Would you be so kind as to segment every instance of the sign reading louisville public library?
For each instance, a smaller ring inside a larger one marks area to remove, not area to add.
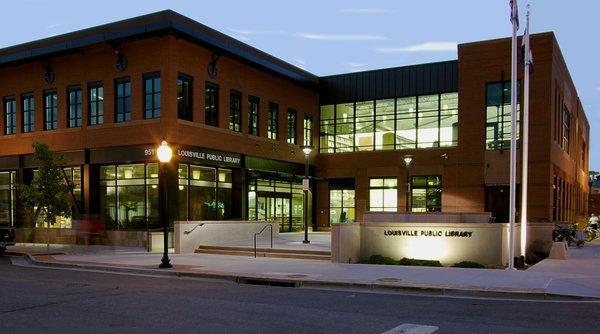
[[[473,235],[473,231],[458,231],[426,230],[384,230],[384,236],[393,236],[424,237],[462,237],[469,238]]]
[[[241,167],[241,154],[219,151],[187,146],[180,146],[172,149],[175,156],[182,160],[193,163],[208,163],[220,166],[224,166]],[[143,151],[145,156],[153,156],[157,153],[155,148],[147,148]]]

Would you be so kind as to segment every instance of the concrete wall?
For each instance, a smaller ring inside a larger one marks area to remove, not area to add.
[[[16,241],[20,243],[46,243],[48,239],[47,237],[48,233],[50,237],[50,243],[55,244],[82,244],[86,242],[84,235],[80,234],[74,229],[52,228],[48,229],[44,228],[15,228]],[[147,248],[148,242],[148,235],[146,231],[126,231],[109,230],[103,231],[99,234],[89,236],[88,241],[89,244],[97,244],[132,247],[142,247]]]
[[[367,222],[369,223],[337,224],[332,225],[332,261],[344,263],[366,260],[373,255],[380,255],[398,259],[405,257],[419,259],[438,260],[445,265],[450,265],[462,261],[473,261],[490,266],[499,266],[507,264],[509,257],[509,224],[476,223],[413,223]],[[551,244],[551,238],[552,224],[529,223],[528,230],[527,250],[534,249],[540,251],[549,251]],[[520,256],[520,227],[517,223],[515,230],[515,256]]]
[[[174,224],[174,231],[175,253],[193,253],[200,245],[213,246],[228,246],[244,244],[251,245],[253,242],[254,234],[257,233],[267,225],[272,225],[273,237],[276,237],[279,233],[279,223],[272,221],[176,221]],[[262,234],[257,237],[257,247],[270,247],[270,235],[268,227]],[[191,231],[188,233],[184,232]]]

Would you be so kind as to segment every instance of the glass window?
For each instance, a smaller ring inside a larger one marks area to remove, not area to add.
[[[413,176],[411,179],[411,212],[441,212],[441,204],[442,196],[441,198],[442,187],[441,176]]]
[[[80,87],[75,87],[73,88],[69,88],[67,93],[68,97],[68,127],[72,128],[73,127],[80,127],[82,124],[82,91]]]
[[[5,124],[5,130],[4,132],[6,135],[15,134],[17,129],[16,120],[16,100],[13,98],[6,98],[4,102],[5,110],[5,118],[4,116]]]
[[[486,150],[510,149],[511,133],[511,81],[503,81],[505,82],[488,83],[486,93]],[[517,140],[519,135],[520,112],[517,112]],[[517,110],[520,110],[520,104],[517,104]],[[517,94],[519,94],[519,87],[520,83],[518,83],[518,89]],[[516,100],[519,101],[519,96]]]
[[[193,120],[193,108],[192,77],[183,74],[179,74],[177,81],[177,96],[178,118],[181,119],[191,121]]]
[[[351,189],[331,189],[330,192],[329,220],[330,224],[341,223],[355,220],[355,190]]]
[[[279,116],[279,106],[277,103],[269,102],[268,107],[268,119],[267,136],[269,139],[278,140]]]
[[[193,165],[189,165],[179,164],[179,204],[180,218],[190,220],[220,220],[232,218],[233,189],[232,178],[232,171],[227,169],[216,168]]]
[[[397,212],[397,178],[371,178],[369,186],[369,211],[376,211]]]
[[[16,171],[5,171],[0,173],[0,226],[14,226],[15,222],[16,188]]]
[[[259,98],[252,96],[248,96],[248,113],[249,117],[248,126],[248,133],[252,135],[259,136]]]
[[[207,82],[205,86],[205,124],[213,126],[218,126],[218,86],[214,84]]]
[[[379,100],[375,101],[375,110],[376,114],[375,121],[375,150],[393,150],[395,146],[395,104],[394,99],[387,99],[385,100]]]
[[[147,164],[142,164],[101,166],[99,170],[100,174],[100,196],[101,212],[107,228],[114,229],[124,229],[145,230],[159,227],[158,216],[158,166],[155,162]]]
[[[44,92],[44,130],[53,130],[58,128],[58,114],[57,97],[57,93],[54,91]]]
[[[427,148],[458,145],[458,92],[406,97],[399,98],[321,106],[320,132],[319,136],[321,153],[403,149]]]
[[[374,148],[375,118],[374,109],[374,101],[368,101],[364,102],[357,102],[355,105],[356,118],[355,119],[355,149],[361,151],[372,151]],[[336,139],[340,137],[336,137]]]
[[[569,152],[569,148],[570,128],[570,121],[571,119],[570,114],[567,108],[563,108],[562,127],[562,143],[561,147],[565,152]]]
[[[131,121],[131,83],[129,78],[123,78],[121,79],[117,79],[115,83],[115,101],[116,105],[115,112],[115,119],[117,123]]]
[[[320,135],[319,133],[320,141],[320,145],[319,145],[321,153],[331,153],[335,152],[335,105],[325,105],[320,108],[321,115],[320,122]]]
[[[229,125],[229,129],[237,132],[241,132],[241,121],[242,93],[232,90],[230,92],[230,102]]]
[[[354,103],[336,104],[335,132],[335,152],[350,152],[354,151]]]
[[[313,124],[312,126],[313,120],[312,115],[308,114],[305,114],[304,119],[304,146],[311,146],[313,145],[312,140],[312,130]]]
[[[159,118],[160,116],[160,101],[161,91],[160,76],[157,74],[148,74],[144,76],[144,118],[148,119]]]
[[[35,130],[35,100],[33,94],[26,94],[22,96],[23,125],[23,133],[34,132]]]
[[[296,133],[297,123],[297,111],[293,109],[288,109],[287,118],[287,142],[291,144],[297,144],[297,137]]]
[[[89,84],[89,125],[96,125],[103,124],[104,118],[104,96],[103,87],[101,83],[99,84]]]

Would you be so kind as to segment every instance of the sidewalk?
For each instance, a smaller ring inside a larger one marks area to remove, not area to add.
[[[62,251],[67,254],[39,257],[35,260],[38,264],[56,266],[72,266],[106,270],[212,278],[229,279],[239,281],[251,279],[292,283],[297,286],[352,287],[370,289],[386,289],[435,293],[440,294],[494,296],[508,295],[536,298],[551,298],[563,296],[590,298],[600,298],[600,241],[595,241],[580,249],[570,248],[570,260],[545,260],[525,271],[511,271],[505,270],[394,266],[331,263],[324,261],[269,258],[259,258],[205,254],[169,254],[174,268],[165,270],[157,268],[162,255],[157,253],[148,253],[140,248],[131,248],[99,246],[90,246],[85,253],[81,246],[69,246],[53,245],[51,251]],[[45,245],[18,245],[13,251],[31,252],[41,247],[45,252]]]

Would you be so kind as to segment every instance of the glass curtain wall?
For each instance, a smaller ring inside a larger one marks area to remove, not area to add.
[[[413,176],[411,180],[411,212],[441,212],[442,204],[441,200],[442,186],[442,181],[441,176]]]
[[[232,218],[232,198],[233,194],[232,171],[228,169],[217,168],[193,165],[179,164],[179,205],[180,219],[185,220],[197,221],[202,220],[226,220]]]
[[[15,210],[16,192],[15,188],[16,180],[16,171],[6,171],[4,172],[0,172],[0,226],[14,226],[15,222]]]
[[[159,209],[158,196],[158,164],[154,163],[144,164],[112,165],[100,167],[100,195],[101,213],[105,224],[108,229],[131,229],[144,230],[148,228],[158,228],[158,213]]]
[[[458,92],[448,93],[356,102],[321,106],[320,132],[320,152],[324,153],[425,148],[454,146],[458,145]]]

